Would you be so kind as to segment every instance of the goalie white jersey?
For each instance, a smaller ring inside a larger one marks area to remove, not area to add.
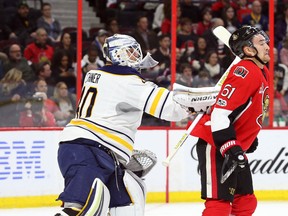
[[[162,88],[151,82],[145,81],[135,69],[125,66],[105,66],[97,70],[93,70],[87,73],[84,82],[80,100],[78,106],[76,116],[64,129],[60,137],[60,141],[67,141],[79,138],[85,138],[97,141],[115,152],[127,162],[131,156],[136,132],[141,123],[143,111],[156,117],[170,121],[179,121],[188,117],[189,114],[180,105],[173,101],[173,94],[165,88]]]

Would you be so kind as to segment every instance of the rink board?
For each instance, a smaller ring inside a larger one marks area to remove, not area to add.
[[[36,131],[0,131],[0,208],[39,206],[47,206],[60,205],[60,202],[54,201],[63,188],[63,180],[57,165],[58,136],[61,131]],[[167,169],[160,164],[166,156],[168,150],[173,148],[183,134],[184,130],[139,130],[136,136],[135,149],[151,149],[157,156],[158,162],[152,170],[145,178],[148,191],[147,202],[179,202],[200,201],[200,177],[197,171],[197,158],[195,150],[195,144],[196,138],[190,136],[185,144],[184,144]],[[252,155],[248,155],[253,175],[255,192],[259,200],[288,200],[288,186],[287,182],[288,178],[288,135],[287,130],[262,130],[259,135],[259,146],[256,152]]]

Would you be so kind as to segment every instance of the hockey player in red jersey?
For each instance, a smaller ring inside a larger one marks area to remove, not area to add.
[[[255,211],[257,204],[257,200],[254,194],[251,173],[246,153],[251,153],[257,148],[258,142],[257,136],[262,126],[263,119],[268,108],[269,100],[269,71],[265,65],[270,59],[269,55],[268,36],[262,31],[254,27],[248,26],[243,26],[232,34],[229,40],[229,44],[233,53],[241,58],[240,62],[232,67],[225,81],[209,114],[205,114],[190,134],[199,138],[197,144],[197,151],[201,176],[201,198],[206,200],[202,216],[251,216]],[[223,182],[220,177],[234,166],[235,169],[229,177]]]

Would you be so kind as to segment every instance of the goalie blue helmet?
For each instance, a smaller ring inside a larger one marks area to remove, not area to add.
[[[134,68],[139,68],[143,57],[140,45],[133,37],[127,35],[119,34],[115,34],[115,35],[108,37],[105,42],[103,46],[103,50],[104,56],[109,63],[110,61],[113,65],[128,66]]]
[[[127,66],[137,69],[137,70],[151,68],[157,65],[159,63],[156,61],[152,58],[150,53],[146,53],[148,54],[143,58],[143,56],[141,48],[139,43],[132,37],[127,35],[120,34],[116,34],[112,36],[107,38],[103,46],[103,53],[106,60],[114,65]]]

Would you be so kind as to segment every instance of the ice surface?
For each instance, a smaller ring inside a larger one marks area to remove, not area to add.
[[[182,216],[186,215],[193,216],[200,216],[203,209],[203,203],[180,203],[162,204],[159,203],[155,204],[146,204],[145,216],[177,216],[181,215]],[[58,207],[44,207],[42,208],[32,208],[10,209],[0,209],[0,216],[42,216],[53,216],[62,210]],[[254,216],[260,216],[283,215],[288,215],[288,202],[267,202],[261,201],[263,202],[258,202],[258,207],[253,215]]]

